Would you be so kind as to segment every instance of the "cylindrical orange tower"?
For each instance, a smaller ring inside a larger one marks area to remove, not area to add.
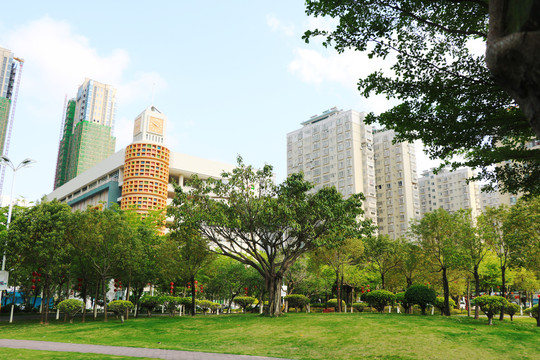
[[[161,210],[166,208],[167,204],[167,189],[169,177],[169,165],[170,153],[169,149],[160,144],[140,142],[136,142],[126,147],[121,206],[122,209],[134,209],[140,213],[146,213],[150,210]]]

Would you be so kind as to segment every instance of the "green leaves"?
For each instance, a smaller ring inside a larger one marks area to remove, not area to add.
[[[358,90],[365,97],[375,94],[384,94],[389,98],[397,99],[402,103],[378,116],[372,114],[365,119],[369,123],[378,123],[397,132],[396,141],[422,140],[431,158],[449,161],[454,167],[467,166],[480,169],[478,178],[494,183],[497,179],[501,190],[515,193],[540,194],[540,152],[523,146],[535,136],[522,111],[515,106],[515,100],[496,84],[487,67],[484,54],[469,50],[487,40],[488,20],[488,7],[485,1],[406,0],[381,1],[365,0],[319,0],[306,2],[306,13],[311,16],[336,18],[340,23],[331,31],[307,30],[303,37],[307,43],[313,37],[324,37],[324,46],[333,46],[339,53],[349,49],[366,52],[369,58],[381,58],[392,63],[390,73],[374,68],[373,72],[358,82]],[[507,160],[513,160],[512,166],[504,165]]]

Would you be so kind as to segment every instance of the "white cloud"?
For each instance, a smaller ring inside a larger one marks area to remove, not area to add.
[[[298,76],[303,82],[320,85],[325,82],[332,82],[337,83],[349,88],[356,88],[358,79],[382,68],[388,70],[388,63],[374,59],[369,59],[365,53],[350,51],[346,51],[341,54],[333,52],[327,51],[326,55],[316,50],[298,48],[294,50],[295,56],[294,60],[289,65],[289,70],[292,74]]]
[[[293,24],[285,24],[274,16],[275,15],[267,15],[266,17],[267,25],[274,31],[280,32],[284,35],[288,37],[290,37],[294,36],[294,31],[295,29]]]
[[[92,46],[87,38],[75,32],[71,25],[65,21],[59,21],[46,16],[40,19],[24,24],[9,35],[6,40],[8,46],[19,56],[25,58],[25,67],[22,79],[25,85],[21,87],[21,91],[25,91],[27,97],[45,100],[55,105],[54,110],[58,114],[59,104],[66,94],[70,97],[75,96],[78,87],[87,77],[111,85],[118,89],[118,96],[122,104],[151,97],[151,92],[146,89],[153,84],[157,84],[156,90],[162,89],[166,86],[163,78],[158,73],[141,73],[134,79],[123,79],[130,62],[129,54],[124,49],[115,49],[109,54],[101,54]]]

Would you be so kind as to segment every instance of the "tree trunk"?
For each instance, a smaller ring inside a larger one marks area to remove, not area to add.
[[[93,314],[94,320],[98,319],[97,318],[97,302],[99,294],[100,284],[100,280],[98,280],[98,282],[96,286],[96,290],[94,299]]]
[[[192,286],[191,285],[192,298],[191,315],[194,316],[195,316],[196,312],[196,308],[195,289],[195,279],[193,274],[190,278],[190,279]]]
[[[129,279],[128,284],[126,291],[126,301],[129,301],[130,299],[130,288],[131,282]],[[125,319],[128,320],[129,318],[129,308],[126,308],[125,313]]]
[[[382,289],[385,290],[385,275],[382,271],[381,273],[381,277]]]
[[[268,306],[265,311],[266,316],[279,316],[282,314],[281,309],[281,290],[282,278],[275,275],[269,274],[265,274],[265,283],[269,296],[269,302]]]
[[[505,276],[506,266],[501,266],[501,273],[502,283],[501,290],[501,294],[505,299],[506,297],[506,281]],[[501,322],[504,318],[504,304],[503,307],[502,306],[499,319]]]
[[[492,325],[492,320],[493,316],[489,316],[491,317],[488,317],[488,325]]]
[[[486,52],[486,63],[496,83],[504,89],[510,96],[514,98],[527,119],[537,137],[540,137],[540,61],[540,25],[538,21],[538,14],[540,10],[540,0],[523,1],[489,0],[489,29]]]
[[[447,275],[447,268],[443,266],[442,271],[443,288],[444,294],[444,315],[449,316],[450,316],[449,297],[449,287]]]
[[[107,307],[108,303],[107,305],[106,288],[106,278],[104,277],[103,276],[101,280],[102,282],[102,291],[104,306],[104,322],[108,322]]]
[[[470,281],[468,277],[467,280],[467,288],[466,303],[465,303],[467,311],[467,316],[469,317],[471,316],[470,301]]]
[[[480,279],[478,271],[478,266],[475,266],[474,270],[475,286],[475,296],[478,297],[480,296]],[[475,319],[479,320],[479,306],[475,305]]]
[[[83,288],[82,299],[83,297],[83,302],[82,319],[82,323],[85,323],[86,313],[87,292],[87,288],[86,281]]]

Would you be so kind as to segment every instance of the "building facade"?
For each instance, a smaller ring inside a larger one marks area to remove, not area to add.
[[[364,123],[365,114],[352,110],[344,111],[332,108],[301,123],[302,128],[287,134],[287,175],[303,172],[305,179],[315,184],[314,192],[325,186],[334,186],[345,196],[362,192],[366,198],[364,205],[365,217],[371,219],[376,225],[377,219],[375,182],[375,175],[372,127]]]
[[[408,229],[411,220],[420,218],[419,196],[416,155],[414,144],[403,142],[394,143],[395,131],[382,129],[373,132],[376,183],[377,205],[377,221],[379,229],[379,233],[388,235],[393,239],[404,236]]]
[[[60,142],[54,184],[55,189],[113,154],[115,150],[116,140],[113,135],[116,112],[116,90],[111,86],[86,78],[84,82],[78,89],[77,97],[68,102],[64,116],[62,138]]]
[[[478,184],[471,182],[467,183],[467,179],[473,176],[473,171],[469,168],[464,168],[453,171],[443,169],[436,175],[433,170],[424,171],[419,181],[420,203],[421,216],[436,209],[441,207],[450,212],[456,211],[460,209],[470,209],[472,217],[475,218],[481,213],[481,207],[480,190]]]
[[[118,204],[123,209],[133,209],[143,214],[151,210],[160,210],[170,203],[175,196],[173,183],[186,187],[186,181],[196,174],[200,179],[219,178],[223,171],[232,171],[236,166],[173,152],[163,145],[166,116],[153,106],[143,111],[134,121],[134,140],[131,144],[98,163],[82,173],[57,188],[47,196],[49,200],[56,199],[65,202],[71,206],[73,210],[84,210],[91,206]]]

